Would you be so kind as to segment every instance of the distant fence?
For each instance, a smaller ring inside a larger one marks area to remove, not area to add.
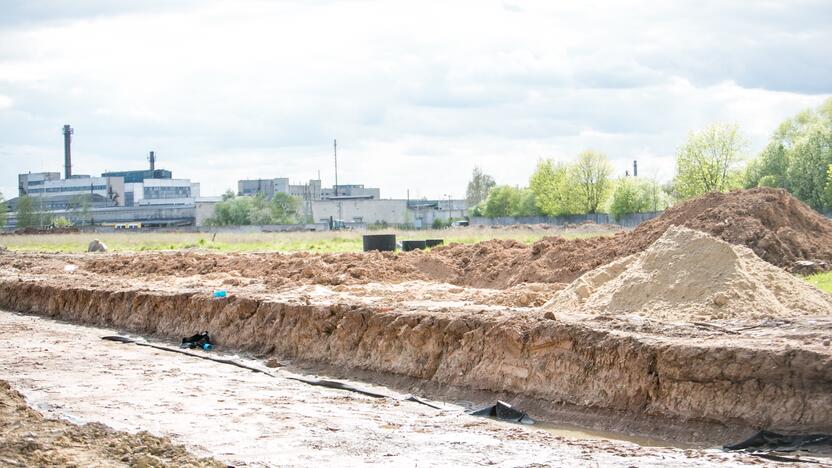
[[[604,213],[561,216],[553,217],[543,216],[521,217],[498,217],[494,218],[480,217],[474,217],[470,218],[470,225],[500,226],[521,224],[542,224],[562,226],[568,224],[578,224],[589,222],[600,224],[613,224],[625,227],[632,228],[645,221],[652,219],[661,215],[663,211],[656,212],[634,213],[620,216],[616,221],[615,215]]]

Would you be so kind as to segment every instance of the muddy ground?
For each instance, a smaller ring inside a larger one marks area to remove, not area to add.
[[[506,423],[466,415],[461,405],[431,400],[440,410],[401,400],[405,396],[388,388],[354,381],[354,385],[394,397],[378,400],[355,393],[306,385],[286,378],[299,375],[289,360],[280,369],[267,369],[259,361],[218,352],[213,355],[230,358],[277,373],[277,379],[226,365],[134,345],[103,341],[99,338],[118,331],[73,325],[31,316],[0,311],[0,332],[5,346],[0,347],[1,374],[36,408],[49,417],[67,418],[76,423],[99,423],[127,433],[146,431],[185,445],[198,456],[209,456],[235,466],[344,465],[381,464],[385,465],[610,466],[704,466],[758,464],[763,460],[749,455],[724,453],[716,449],[646,447],[625,441],[605,439],[603,434],[557,430]],[[171,466],[192,466],[199,463],[181,449],[144,433],[133,435],[109,430],[97,424],[77,426],[64,421],[47,420],[22,405],[21,399],[5,388],[0,392],[4,442],[0,447],[0,460],[6,464],[62,464],[72,461],[79,465],[138,465],[145,455],[168,461]]]
[[[832,432],[832,317],[791,317],[787,319],[662,320],[630,315],[591,315],[562,311],[556,315],[536,308],[564,286],[560,284],[524,284],[505,289],[472,288],[430,281],[357,282],[334,285],[315,284],[314,279],[274,283],[280,272],[264,275],[236,270],[186,274],[174,268],[140,274],[121,268],[122,255],[0,254],[0,306],[95,325],[112,326],[173,340],[206,329],[225,347],[332,367],[347,374],[360,372],[401,389],[462,400],[479,391],[484,399],[496,396],[522,405],[539,418],[555,421],[571,421],[591,428],[698,443],[719,443],[762,427],[778,430]],[[201,261],[201,253],[169,255],[135,254],[137,260]],[[229,298],[211,299],[213,290],[228,290]],[[108,274],[104,266],[110,261],[114,266]]]

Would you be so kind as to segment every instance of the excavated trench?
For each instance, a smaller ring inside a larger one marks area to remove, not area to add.
[[[686,330],[618,321],[546,314],[538,310],[476,305],[408,307],[292,296],[291,292],[271,296],[241,295],[214,300],[207,291],[174,292],[136,288],[96,288],[32,277],[0,280],[0,308],[172,339],[208,329],[219,346],[260,355],[272,354],[328,369],[333,374],[372,376],[373,380],[444,397],[471,400],[499,397],[520,405],[536,418],[577,423],[598,429],[617,430],[667,439],[704,443],[722,442],[759,428],[785,431],[832,432],[832,354],[827,347],[809,345],[818,339],[807,330],[831,330],[830,323],[792,321],[788,332],[764,325],[744,334]]]

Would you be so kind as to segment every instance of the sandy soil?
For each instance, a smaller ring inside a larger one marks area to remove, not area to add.
[[[194,457],[181,446],[172,444],[168,439],[155,436],[145,431],[135,433],[117,432],[99,423],[79,425],[55,418],[49,419],[28,406],[22,395],[4,381],[0,381],[0,465],[12,467],[37,466],[98,467],[119,467],[123,466],[144,467],[222,467],[227,466],[215,460]]]
[[[67,324],[31,316],[0,312],[0,368],[3,376],[37,408],[49,415],[77,422],[98,422],[124,432],[148,431],[183,444],[196,453],[240,466],[379,464],[389,465],[610,466],[702,466],[758,464],[760,460],[744,454],[728,454],[713,450],[646,447],[620,441],[564,437],[530,426],[515,425],[465,415],[458,405],[436,402],[441,410],[392,399],[374,399],[350,392],[314,387],[284,378],[295,374],[281,367],[277,379],[230,366],[148,348],[99,340],[115,331]],[[40,440],[42,432],[55,426],[72,433],[67,423],[48,422],[52,427],[26,427]],[[45,446],[50,457],[74,454],[76,449]],[[399,398],[403,396],[387,388],[359,383],[355,385]],[[100,448],[108,443],[106,439],[92,444]],[[261,364],[236,356],[239,361]]]

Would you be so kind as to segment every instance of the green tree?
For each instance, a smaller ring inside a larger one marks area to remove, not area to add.
[[[2,192],[0,192],[0,229],[6,226],[8,215],[8,208],[5,202]]]
[[[715,123],[699,132],[690,134],[687,141],[680,149],[677,155],[676,168],[676,177],[674,181],[675,191],[680,198],[685,199],[701,195],[713,191],[727,191],[741,186],[741,174],[737,169],[747,142],[741,134],[737,125]]]
[[[543,214],[551,216],[574,214],[581,211],[577,195],[577,190],[569,166],[563,163],[557,163],[548,159],[539,161],[536,169],[529,180],[529,188],[534,194],[537,208]]]
[[[68,219],[64,216],[60,216],[55,218],[52,220],[52,226],[56,228],[63,228],[72,227],[73,223]]]
[[[596,213],[599,206],[603,204],[609,194],[609,190],[611,185],[610,176],[612,169],[610,162],[604,154],[593,151],[584,151],[578,155],[577,161],[572,168],[573,175],[580,203],[586,213]]]
[[[795,140],[790,152],[787,176],[789,190],[798,198],[813,208],[820,211],[827,207],[825,191],[828,180],[828,169],[832,161],[832,125],[827,125],[822,122],[818,121],[804,128],[803,133]]]
[[[749,162],[746,168],[744,184],[746,188],[752,188],[760,186],[776,187],[787,188],[788,158],[787,150],[782,141],[771,141],[757,158]],[[765,182],[761,183],[764,178]]]
[[[73,196],[70,202],[72,215],[82,226],[91,222],[91,217],[90,210],[92,202],[92,196],[89,194],[81,194]]]
[[[227,192],[223,200],[217,203],[214,214],[210,219],[206,221],[209,225],[256,225],[279,224],[289,224],[297,222],[298,211],[300,204],[298,198],[285,194],[277,194],[270,200],[260,193],[253,196],[236,196],[232,193]]]
[[[483,173],[482,169],[476,166],[473,170],[472,177],[467,186],[466,195],[466,199],[468,207],[472,207],[487,199],[489,193],[496,185],[494,178],[489,175]]]
[[[825,198],[825,203],[828,210],[832,205],[832,165],[829,165],[827,171],[827,180],[825,186],[824,192]]]
[[[530,189],[526,188],[520,190],[518,194],[516,206],[513,209],[512,216],[521,216],[525,217],[532,216],[537,216],[541,214],[540,210],[537,207],[535,193]]]
[[[608,210],[618,220],[625,214],[637,213],[643,211],[647,205],[644,193],[639,186],[638,181],[631,177],[623,177],[616,182],[611,196]]]
[[[505,185],[495,187],[489,194],[486,200],[483,214],[489,218],[511,216],[512,209],[518,205],[519,201],[518,190],[510,186]]]
[[[276,224],[289,224],[296,223],[298,220],[300,205],[300,198],[283,193],[276,193],[271,202],[271,212],[272,222]]]
[[[23,228],[30,227],[36,225],[38,221],[36,212],[35,211],[34,201],[32,197],[25,195],[18,198],[16,217],[17,221],[16,228]]]

